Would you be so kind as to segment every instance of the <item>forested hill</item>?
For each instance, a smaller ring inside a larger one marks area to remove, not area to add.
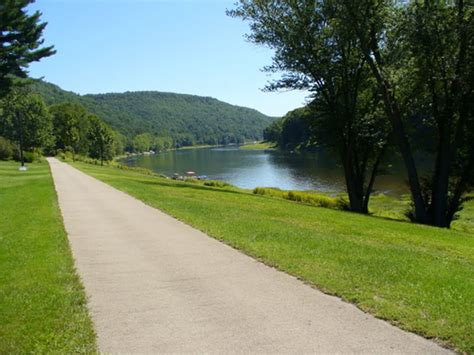
[[[151,91],[80,95],[63,90],[57,86],[46,82],[39,82],[34,85],[34,91],[40,94],[49,105],[69,101],[80,103],[87,109],[101,118],[129,138],[142,133],[151,133],[155,135],[169,136],[178,141],[183,140],[193,144],[211,144],[239,142],[243,140],[257,140],[262,138],[263,129],[269,125],[274,119],[252,109],[231,105],[209,97]]]

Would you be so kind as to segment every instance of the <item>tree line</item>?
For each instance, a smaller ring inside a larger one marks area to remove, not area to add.
[[[0,11],[0,159],[17,158],[23,167],[26,160],[32,161],[37,153],[55,154],[61,151],[70,151],[74,154],[84,154],[101,161],[108,160],[122,150],[120,135],[95,115],[88,112],[80,105],[67,103],[48,107],[40,96],[32,93],[31,88],[34,81],[28,77],[28,65],[55,54],[54,46],[43,46],[44,40],[42,36],[47,23],[41,21],[41,12],[28,13],[27,7],[34,0],[10,0],[2,2]]]
[[[29,64],[55,54],[54,46],[43,46],[42,34],[47,24],[40,21],[41,13],[37,11],[30,15],[26,8],[33,0],[10,0],[2,3],[0,9],[0,159],[16,158],[22,165],[40,154],[54,155],[60,153],[88,156],[103,162],[125,152],[163,151],[176,147],[192,145],[197,143],[218,144],[241,143],[248,138],[255,138],[260,129],[240,124],[241,117],[238,112],[250,114],[250,119],[263,126],[267,123],[265,116],[253,110],[231,106],[210,98],[152,92],[82,96],[66,92],[50,84],[29,79],[27,69]],[[140,111],[147,111],[148,116],[143,118],[135,112],[138,106]],[[184,109],[193,120],[189,122],[182,118]],[[169,127],[158,127],[164,119],[170,123]],[[110,126],[106,121],[116,125],[126,136]],[[236,128],[234,133],[228,133],[233,124]],[[221,119],[223,115],[230,118],[228,122]],[[163,110],[168,116],[159,115]],[[155,121],[150,122],[150,114]],[[164,99],[157,103],[156,98]],[[187,132],[180,127],[188,128]]]
[[[241,0],[228,15],[242,18],[250,23],[249,41],[275,49],[272,64],[264,69],[272,73],[281,73],[281,77],[267,85],[267,90],[292,89],[304,89],[311,92],[311,101],[306,107],[267,129],[265,133],[268,139],[282,142],[291,137],[290,145],[307,144],[324,145],[335,152],[343,168],[351,210],[366,214],[373,185],[388,147],[395,147],[404,162],[413,204],[410,218],[419,223],[448,228],[468,196],[474,182],[474,16],[474,3],[462,0],[410,1],[381,0]],[[432,171],[426,176],[421,176],[413,154],[417,151],[434,156]]]
[[[100,160],[101,164],[126,152],[142,153],[152,151],[158,152],[169,150],[186,143],[186,137],[182,137],[181,140],[174,140],[168,136],[156,136],[150,133],[139,134],[130,139],[113,129],[96,115],[89,112],[80,104],[73,102],[68,102],[52,105],[48,107],[40,96],[31,92],[27,86],[12,87],[11,91],[0,103],[0,137],[2,137],[0,144],[0,159],[16,158],[24,166],[25,160],[30,161],[34,159],[34,155],[55,155],[63,153],[71,155],[74,160],[77,155],[89,157]]]
[[[36,155],[48,154],[53,155],[63,152],[70,152],[73,157],[78,154],[97,159],[103,164],[104,161],[109,160],[123,151],[123,146],[121,136],[98,117],[88,112],[82,106],[72,103],[66,103],[47,107],[42,98],[29,92],[25,87],[13,89],[0,103],[0,133],[1,139],[0,159],[17,158],[23,167],[25,161],[33,161]]]
[[[152,134],[156,137],[172,137],[175,147],[188,146],[199,144],[216,145],[236,144],[262,139],[262,131],[273,119],[257,111],[248,108],[231,105],[209,97],[151,91],[80,95],[65,91],[53,84],[41,81],[33,86],[34,91],[40,94],[49,105],[64,102],[76,102],[105,120],[108,124],[131,140],[139,134],[148,133]]]

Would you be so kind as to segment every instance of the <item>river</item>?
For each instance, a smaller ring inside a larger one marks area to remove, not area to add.
[[[193,171],[200,175],[204,175],[213,180],[221,180],[242,188],[252,189],[258,186],[265,187],[276,187],[286,190],[316,190],[334,193],[344,191],[344,179],[342,170],[328,154],[320,153],[294,153],[269,150],[246,150],[235,147],[220,147],[216,148],[176,150],[152,155],[132,156],[121,161],[128,166],[146,168],[171,177],[174,173],[183,174],[187,171]],[[408,192],[403,171],[399,164],[394,164],[388,170],[386,175],[382,175],[377,178],[375,186],[376,191],[398,196]]]

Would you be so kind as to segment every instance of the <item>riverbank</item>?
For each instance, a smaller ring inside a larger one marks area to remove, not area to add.
[[[135,156],[152,155],[156,154],[169,152],[173,151],[188,150],[205,149],[227,147],[239,147],[239,149],[250,150],[271,150],[276,149],[273,143],[263,142],[259,142],[257,143],[252,143],[239,145],[237,144],[225,145],[219,144],[221,145],[198,145],[186,146],[155,152],[130,153],[129,153],[114,157],[115,162],[125,158]]]
[[[96,352],[95,335],[86,305],[86,299],[82,285],[75,271],[67,237],[65,233],[49,168],[46,162],[28,164],[28,171],[19,172],[17,162],[0,162],[0,323],[0,353],[73,353]]]
[[[268,264],[289,273],[330,294],[336,295],[355,304],[363,310],[403,328],[437,340],[468,353],[474,351],[474,336],[471,331],[473,315],[465,310],[472,309],[474,296],[474,239],[472,234],[417,225],[305,205],[282,199],[255,195],[248,191],[232,188],[209,187],[198,184],[173,181],[129,170],[75,163],[75,167],[139,199]]]
[[[247,150],[276,150],[275,145],[274,143],[266,142],[259,142],[251,144],[246,144],[239,146],[240,149]]]
[[[130,152],[116,156],[112,159],[115,161],[120,161],[120,160],[132,157],[153,155],[163,153],[174,151],[185,150],[190,150],[212,148],[223,147],[223,145],[194,145],[190,146],[184,146],[182,147],[169,149],[161,151],[153,152],[155,151],[136,153],[130,153]]]

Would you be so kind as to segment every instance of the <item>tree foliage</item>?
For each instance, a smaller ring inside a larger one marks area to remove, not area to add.
[[[15,77],[22,78],[26,78],[28,64],[49,56],[55,53],[52,46],[42,47],[43,43],[42,34],[47,24],[40,22],[41,13],[37,11],[33,14],[29,14],[26,8],[34,0],[2,0],[0,7],[0,98],[6,95],[12,87]]]
[[[13,146],[10,141],[0,136],[0,160],[7,160],[11,158],[13,154]]]
[[[278,147],[285,150],[308,150],[317,147],[318,143],[316,139],[316,134],[315,129],[318,129],[314,124],[314,113],[307,107],[302,107],[289,112],[283,117],[273,123],[264,130],[264,140],[277,143]]]
[[[474,150],[472,143],[473,130],[474,72],[474,4],[470,1],[459,0],[427,1],[412,1],[394,4],[388,1],[362,0],[364,1],[344,0],[344,21],[355,33],[383,97],[385,108],[407,170],[414,206],[413,219],[419,222],[448,228],[461,206],[466,193],[472,186],[474,175]],[[419,144],[411,139],[410,131],[419,128],[413,125],[414,118],[420,118],[433,144],[421,148],[431,149],[435,157],[432,175],[420,178],[413,156],[413,146]]]
[[[92,158],[99,159],[102,166],[104,161],[111,160],[114,156],[114,134],[113,130],[98,117],[94,115],[89,116],[90,124],[88,135],[90,142],[90,155]]]
[[[72,103],[64,103],[51,106],[49,109],[53,119],[53,131],[55,139],[55,150],[68,150],[76,154],[88,155],[89,147],[88,133],[90,124],[89,114],[85,108],[78,104]]]
[[[311,92],[312,103],[302,111],[310,119],[297,119],[291,114],[286,117],[281,132],[281,139],[294,146],[297,142],[288,142],[288,138],[292,137],[300,143],[315,140],[320,144],[328,146],[337,154],[344,169],[345,179],[352,211],[368,213],[368,202],[381,157],[385,149],[388,133],[383,117],[379,109],[380,98],[363,54],[358,45],[357,40],[340,22],[337,17],[340,6],[337,1],[269,1],[241,1],[239,6],[230,15],[244,18],[250,22],[251,34],[247,37],[254,43],[266,45],[275,50],[272,64],[264,69],[270,72],[281,72],[283,77],[267,85],[267,90],[292,89],[305,89]],[[316,131],[310,128],[317,126]]]
[[[54,85],[43,82],[37,82],[33,89],[40,94],[48,104],[56,104],[64,102],[75,102],[81,104],[89,111],[97,115],[115,129],[130,139],[142,133],[149,133],[156,137],[169,137],[173,139],[176,146],[183,146],[197,144],[214,144],[237,143],[246,140],[261,140],[263,130],[273,119],[257,111],[248,108],[231,105],[209,97],[148,91],[144,92],[128,92],[120,94],[80,95],[65,91]]]
[[[3,101],[1,106],[2,110],[0,117],[0,135],[9,139],[17,144],[19,148],[21,163],[24,164],[24,151],[29,150],[38,149],[49,146],[52,142],[52,124],[51,117],[44,102],[39,96],[29,93],[24,90],[17,90],[11,92]]]
[[[268,86],[269,90],[285,88],[308,89],[313,92],[317,132],[322,132],[348,151],[341,155],[342,162],[353,167],[344,167],[347,181],[347,172],[355,171],[356,181],[361,167],[366,167],[364,156],[378,147],[380,152],[384,151],[388,124],[405,164],[414,208],[412,217],[417,222],[449,227],[474,181],[473,114],[474,90],[474,4],[470,1],[459,0],[423,1],[361,0],[285,0],[241,0],[231,15],[241,17],[249,21],[251,29],[249,39],[256,43],[271,46],[275,51],[272,65],[265,69],[272,72],[283,72],[282,77]],[[434,154],[433,174],[420,178],[414,156],[414,147]],[[267,133],[278,133],[278,125],[274,125]],[[375,155],[372,159],[375,172],[379,159]]]

